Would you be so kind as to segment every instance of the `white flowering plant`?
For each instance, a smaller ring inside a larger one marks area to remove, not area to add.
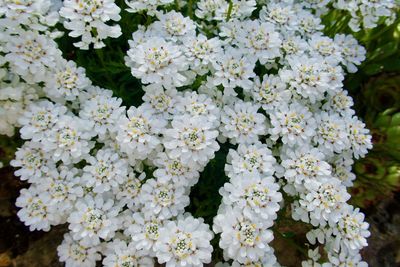
[[[288,236],[282,229],[286,221],[305,225],[308,253],[301,266],[367,266],[359,254],[370,234],[362,212],[348,203],[351,195],[347,192],[355,177],[351,170],[353,159],[364,157],[372,147],[371,134],[353,110],[353,101],[344,87],[344,78],[349,73],[355,73],[368,54],[351,32],[367,31],[384,23],[393,23],[398,6],[392,0],[378,1],[216,0],[128,0],[20,1],[0,0],[0,103],[0,134],[11,136],[18,130],[23,143],[10,163],[15,169],[15,175],[29,184],[16,200],[20,220],[32,230],[49,231],[52,226],[64,224],[69,228],[58,250],[59,260],[67,266],[153,266],[157,263],[167,266],[281,266],[271,243],[275,236]]]

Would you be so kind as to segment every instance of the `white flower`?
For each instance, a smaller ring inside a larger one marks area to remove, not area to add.
[[[323,151],[328,155],[334,152],[340,153],[344,150],[349,148],[349,141],[346,130],[345,125],[345,120],[335,113],[320,112],[322,113],[316,114],[316,120],[317,124],[316,135],[313,140],[318,144],[319,144],[319,148]]]
[[[164,40],[162,37],[153,37],[147,39],[145,42],[134,47],[132,47],[132,43],[130,43],[130,47],[125,58],[126,65],[131,68],[132,75],[137,78],[141,79],[142,83],[147,84],[152,83],[161,85],[168,89],[184,85],[187,79],[183,73],[188,69],[188,61],[182,54],[180,47]]]
[[[123,152],[127,153],[130,158],[135,159],[145,159],[160,143],[158,135],[166,124],[166,121],[158,118],[153,115],[152,109],[149,109],[144,106],[137,107],[130,107],[127,113],[129,118],[122,117],[119,123],[119,127],[116,139]]]
[[[276,212],[280,209],[279,203],[282,199],[282,195],[279,191],[279,186],[271,176],[263,177],[256,175],[249,176],[237,176],[232,178],[230,183],[225,183],[223,187],[219,191],[223,197],[222,201],[224,204],[243,209],[243,215],[253,221],[270,221],[275,220],[277,216]]]
[[[104,253],[105,257],[102,262],[104,267],[129,266],[137,266],[150,267],[154,266],[153,259],[146,255],[144,251],[138,251],[135,247],[135,243],[133,242],[128,243],[125,241],[118,239],[116,239],[106,245],[106,249]]]
[[[102,149],[97,152],[95,157],[88,157],[86,160],[88,164],[83,168],[83,172],[81,180],[81,183],[88,187],[93,188],[93,192],[97,193],[101,193],[109,191],[112,187],[117,187],[125,181],[128,174],[128,163],[126,159],[120,157],[117,152],[111,149]]]
[[[220,110],[215,104],[211,98],[204,94],[199,94],[195,92],[186,91],[182,96],[177,96],[177,102],[174,108],[173,113],[178,115],[182,114],[186,114],[192,116],[203,116],[216,127],[219,127]]]
[[[209,21],[215,20],[220,21],[224,21],[227,19],[229,7],[229,3],[224,0],[202,0],[197,3],[197,8],[195,12],[196,16],[199,18]],[[233,0],[230,15],[231,18],[242,18],[249,17],[256,8],[256,0]]]
[[[137,13],[146,10],[148,15],[154,15],[157,11],[157,7],[171,4],[175,0],[128,0],[124,2],[130,7],[125,10],[132,13]]]
[[[287,58],[291,70],[284,69],[280,70],[279,75],[283,82],[288,83],[291,88],[299,94],[305,98],[307,98],[313,103],[320,100],[324,99],[324,93],[329,90],[329,76],[322,66],[323,66],[323,60],[318,57],[309,57],[304,55],[302,56],[291,56]]]
[[[221,41],[216,37],[209,39],[205,36],[200,34],[196,37],[188,38],[183,41],[183,45],[185,46],[185,55],[190,63],[190,68],[196,72],[200,75],[203,75],[209,72],[211,63],[215,62],[218,56],[222,51],[221,45]]]
[[[105,94],[97,95],[93,98],[83,102],[79,115],[82,119],[89,120],[94,122],[94,130],[99,136],[103,136],[107,133],[113,133],[117,132],[118,127],[118,123],[124,114],[125,112],[125,107],[121,107],[122,100],[118,98],[112,97]]]
[[[346,187],[342,185],[340,180],[332,177],[327,177],[319,180],[320,181],[312,180],[306,181],[304,185],[306,189],[305,193],[300,194],[300,199],[296,202],[292,215],[295,220],[301,220],[308,223],[309,222],[315,226],[324,226],[328,223],[332,225],[336,223],[340,220],[343,206],[346,205],[345,201],[349,200],[350,196],[346,191]],[[304,215],[304,211],[309,212],[309,217]]]
[[[153,174],[155,178],[159,181],[164,183],[170,181],[171,181],[177,186],[192,186],[197,183],[199,177],[199,173],[197,169],[189,166],[178,159],[173,159],[169,157],[166,153],[159,153],[155,159],[154,164],[158,167]]]
[[[91,121],[85,121],[75,116],[63,115],[58,120],[52,129],[50,130],[46,139],[41,140],[41,142],[45,151],[52,154],[52,160],[57,161],[61,160],[66,164],[79,162],[82,159],[89,153],[94,144],[94,143],[89,140],[95,135],[91,130]]]
[[[364,156],[366,153],[367,155],[367,150],[372,148],[372,144],[371,140],[373,136],[369,135],[369,130],[365,128],[365,124],[361,121],[355,116],[351,118],[346,118],[346,126],[349,138],[351,145],[351,150],[353,153],[355,158],[357,159]]]
[[[283,103],[289,102],[291,98],[291,93],[288,89],[285,83],[281,80],[279,76],[265,74],[263,78],[262,82],[260,82],[260,78],[256,77],[254,86],[251,91],[253,98],[255,102],[259,103],[264,110],[269,111],[274,109]]]
[[[26,0],[22,2],[9,0],[2,0],[1,2],[2,6],[0,10],[0,14],[3,15],[10,16],[14,14],[19,12],[32,13],[40,11],[40,8],[49,3],[48,1],[38,0],[40,1]]]
[[[350,109],[354,105],[353,100],[350,96],[349,97],[347,91],[343,90],[339,90],[339,91],[332,95],[328,95],[327,100],[327,101],[323,106],[322,108],[327,111],[332,111],[336,113],[339,113],[340,115],[345,117],[350,115],[350,116],[354,114],[354,110]]]
[[[276,32],[273,24],[265,22],[261,22],[258,20],[247,20],[242,23],[242,27],[238,30],[237,39],[239,43],[239,47],[249,50],[251,56],[254,56],[254,61],[259,60],[262,65],[273,59],[280,56],[280,52],[281,40],[278,32]]]
[[[336,253],[328,253],[328,258],[332,266],[345,267],[349,266],[360,267],[368,267],[368,265],[366,262],[362,261],[361,254],[349,255],[346,253],[340,253],[339,255]],[[329,267],[331,266],[326,266]]]
[[[74,101],[84,89],[91,85],[91,81],[87,78],[85,74],[85,70],[81,67],[77,67],[75,62],[62,59],[58,62],[56,67],[48,76],[45,82],[45,86],[44,90],[49,97],[57,102]]]
[[[74,43],[76,47],[87,50],[92,42],[95,49],[101,48],[105,46],[103,40],[109,37],[116,38],[122,34],[120,26],[116,25],[110,26],[105,23],[111,21],[109,20],[119,21],[121,17],[119,16],[120,9],[114,2],[114,0],[63,0],[63,6],[59,12],[61,16],[65,18],[63,25],[66,29],[71,30],[68,36],[75,37],[82,36],[81,41]]]
[[[103,96],[105,97],[112,98],[113,94],[113,91],[96,86],[93,85],[88,87],[83,91],[79,94],[79,103],[83,103],[86,101],[94,99],[99,96]]]
[[[117,200],[120,200],[121,204],[127,204],[128,208],[135,210],[141,205],[137,202],[139,202],[137,198],[141,190],[142,182],[144,179],[146,175],[145,173],[141,173],[137,178],[135,174],[132,170],[129,170],[129,175],[124,177],[125,178],[122,183],[120,183],[118,187],[114,189],[114,193],[116,197]]]
[[[25,225],[29,226],[30,231],[38,230],[49,231],[51,226],[58,223],[60,215],[52,210],[50,206],[50,197],[49,193],[40,191],[36,186],[32,186],[28,189],[22,189],[19,196],[16,201],[16,206],[21,208],[17,214],[20,220],[24,222]]]
[[[333,1],[331,0],[306,0],[301,4],[308,9],[314,10],[315,11],[317,15],[322,15],[329,11],[325,7]]]
[[[242,25],[241,21],[238,19],[231,19],[233,20],[225,21],[220,23],[219,36],[223,38],[222,43],[227,45],[226,48],[227,49],[235,50],[231,47],[234,45],[238,45],[237,37],[238,33],[241,29]]]
[[[162,86],[155,84],[150,85],[143,88],[145,93],[142,99],[145,103],[142,105],[149,105],[153,109],[155,114],[159,114],[162,118],[166,119],[170,119],[175,108],[175,105],[178,99],[177,100],[178,93],[176,89],[164,90]]]
[[[65,223],[72,209],[74,204],[77,199],[83,196],[83,190],[78,177],[77,178],[78,170],[74,168],[71,169],[65,166],[61,166],[57,169],[55,168],[49,172],[50,173],[35,184],[39,188],[40,192],[45,192],[49,194],[49,207],[51,207],[52,213],[57,214],[58,220],[53,223],[58,224]]]
[[[284,2],[278,1],[272,1],[263,6],[260,12],[260,19],[263,21],[267,21],[272,23],[281,28],[285,28],[289,30],[293,29],[296,24],[297,20],[295,19],[295,15],[294,11],[293,6]]]
[[[342,89],[343,85],[344,76],[344,72],[342,67],[337,64],[339,63],[335,61],[328,57],[325,57],[322,63],[322,69],[327,73],[328,77],[328,82],[329,86],[327,92],[329,94],[334,94]]]
[[[286,56],[291,55],[301,55],[310,50],[309,44],[300,36],[296,35],[293,35],[289,33],[285,33],[287,34],[284,34],[281,48]],[[282,58],[280,62],[287,64],[286,58]]]
[[[160,236],[160,231],[163,226],[163,221],[157,216],[147,215],[140,212],[136,212],[131,216],[132,222],[128,224],[124,233],[131,236],[132,240],[136,245],[136,249],[145,251],[149,256],[154,256],[155,250],[154,246],[156,242]]]
[[[162,183],[154,179],[148,179],[142,186],[138,199],[143,206],[142,211],[146,214],[153,214],[157,216],[161,219],[168,219],[177,215],[183,212],[185,207],[189,205],[189,198],[186,192],[186,188],[182,186],[177,186],[171,181],[165,182],[167,183]]]
[[[21,81],[18,75],[11,74],[9,70],[5,70],[0,68],[0,134],[10,136],[14,136],[14,128],[21,126],[19,119],[23,114],[31,103],[35,101],[39,98],[38,93],[40,89],[37,85],[30,85]]]
[[[307,144],[310,142],[310,138],[315,135],[316,122],[308,108],[304,106],[297,102],[293,102],[289,105],[282,105],[275,110],[270,114],[271,128],[268,130],[271,135],[271,139],[275,141],[280,137],[282,137],[282,142],[291,146],[296,144],[301,145]]]
[[[282,149],[281,158],[282,160],[281,165],[284,169],[283,175],[288,183],[294,186],[297,192],[302,192],[304,189],[304,183],[310,180],[318,180],[331,174],[331,167],[325,160],[325,155],[316,148],[311,148],[307,146],[297,147],[294,149]],[[289,190],[289,192],[293,194],[294,192],[288,188],[284,188]]]
[[[268,246],[268,248],[266,254],[263,258],[263,259],[257,261],[249,260],[244,261],[243,264],[238,262],[239,261],[233,261],[231,267],[281,267],[277,261],[276,257],[275,257],[273,248]]]
[[[332,168],[332,176],[338,179],[342,182],[342,184],[348,187],[352,186],[353,184],[353,180],[357,179],[356,178],[356,174],[352,173],[352,166],[354,162],[350,153],[342,153],[341,155],[333,157],[330,161]]]
[[[115,232],[119,227],[117,216],[120,210],[120,207],[114,203],[113,199],[104,199],[100,194],[93,198],[88,195],[78,200],[75,205],[75,209],[68,218],[69,228],[74,239],[75,240],[79,240],[81,244],[87,246],[100,244],[100,238],[106,240],[106,241],[115,236]]]
[[[390,21],[395,12],[395,8],[396,6],[395,1],[389,0],[383,0],[378,2],[374,1],[357,1],[353,0],[349,1],[339,0],[335,2],[334,7],[340,9],[345,10],[349,12],[352,18],[349,23],[349,27],[356,32],[362,28],[367,29],[373,28],[377,26],[378,22]]]
[[[50,38],[44,35],[41,35],[36,32],[30,31],[22,31],[17,35],[10,37],[4,48],[4,53],[6,51],[5,60],[9,62],[11,70],[21,76],[27,83],[35,83],[45,81],[49,72],[56,67],[56,62],[61,56],[61,51],[57,48],[57,44]]]
[[[257,113],[259,106],[250,102],[236,101],[233,106],[224,106],[223,110],[221,114],[221,123],[220,130],[223,136],[230,138],[230,142],[233,144],[240,143],[249,144],[257,142],[259,140],[259,136],[265,135],[267,133],[266,124],[266,119],[264,115],[260,113]]]
[[[194,167],[199,164],[204,167],[210,159],[214,158],[214,154],[219,148],[216,138],[218,135],[218,131],[213,130],[213,125],[203,116],[192,117],[187,115],[185,115],[175,119],[171,122],[172,129],[165,129],[164,134],[165,138],[163,143],[169,156],[174,159],[179,158],[184,164],[188,164],[188,166]]]
[[[52,0],[27,0],[21,1],[5,0],[0,1],[0,14],[5,16],[2,20],[2,27],[9,29],[17,29],[22,27],[38,31],[47,31],[49,26],[53,26],[57,23],[59,18],[58,14],[52,7]]]
[[[330,266],[326,266],[326,264],[322,265],[319,263],[321,256],[319,252],[319,247],[315,248],[317,249],[308,249],[308,253],[307,253],[309,258],[307,261],[303,261],[301,265],[303,267],[332,267]]]
[[[196,26],[193,21],[189,18],[182,15],[183,14],[174,10],[164,14],[159,12],[156,17],[160,20],[155,22],[151,25],[151,30],[154,31],[154,35],[165,38],[168,41],[178,42],[180,43],[186,38],[194,38],[196,35]]]
[[[67,109],[66,107],[58,104],[54,104],[49,101],[44,100],[32,104],[28,106],[27,111],[20,117],[19,122],[22,126],[20,130],[21,136],[24,139],[32,139],[34,142],[43,140],[49,135],[49,131],[54,128],[55,124],[59,121],[60,117],[66,113]]]
[[[312,55],[313,53],[318,54],[326,58],[327,57],[335,62],[339,62],[342,61],[342,56],[341,49],[335,41],[328,37],[322,36],[319,33],[312,35],[310,40],[309,41]]]
[[[321,23],[321,19],[311,14],[310,11],[307,11],[303,9],[301,10],[297,10],[296,17],[297,22],[296,23],[296,29],[305,35],[309,34],[310,35],[316,32],[321,31],[324,27]]]
[[[246,175],[250,173],[253,174],[259,174],[263,176],[272,175],[275,173],[275,169],[276,161],[267,145],[258,142],[251,145],[240,144],[236,150],[230,149],[227,158],[227,163],[225,166],[225,171],[230,178],[237,176]]]
[[[65,262],[65,267],[96,267],[96,261],[101,260],[101,256],[99,252],[100,248],[95,246],[85,246],[78,242],[73,239],[71,234],[67,233],[64,237],[63,241],[60,246],[59,245],[57,249],[60,262]]]
[[[185,218],[179,217],[176,222],[172,221],[167,222],[160,231],[160,237],[155,244],[156,254],[159,263],[166,263],[166,267],[185,266],[204,266],[205,263],[211,263],[211,255],[213,248],[210,243],[211,239],[213,238],[213,234],[210,230],[208,225],[203,222],[203,219],[196,219],[189,215]]]
[[[332,226],[332,239],[328,239],[327,243],[330,245],[328,246],[337,251],[340,249],[345,253],[353,254],[357,252],[364,247],[368,245],[366,238],[370,237],[370,233],[368,230],[369,224],[364,221],[364,214],[360,212],[358,208],[355,208],[349,205],[347,205],[343,212],[342,216],[336,224]]]
[[[153,37],[153,33],[150,29],[148,30],[146,29],[148,28],[142,25],[138,25],[138,29],[134,32],[133,31],[131,40],[128,40],[128,43],[131,48],[136,47],[141,44],[145,43],[149,38]],[[146,1],[148,0],[144,0]]]
[[[218,55],[215,62],[213,62],[213,66],[215,70],[213,77],[214,81],[213,80],[214,85],[218,85],[222,84],[225,88],[229,88],[233,89],[236,87],[240,87],[245,90],[249,90],[253,84],[253,81],[249,79],[256,77],[253,71],[255,65],[255,61],[248,58],[246,54],[242,50],[236,49],[230,48],[232,49],[226,49],[223,54]]]
[[[195,14],[198,18],[206,20],[222,20],[225,18],[220,17],[216,17],[217,11],[226,8],[226,1],[222,0],[201,0],[196,3],[197,5],[197,9],[195,10]]]
[[[263,258],[268,252],[269,247],[268,244],[273,238],[272,231],[265,229],[272,225],[268,222],[266,227],[262,221],[255,222],[246,218],[242,215],[240,210],[228,207],[224,207],[214,219],[213,229],[215,233],[221,233],[221,238],[218,245],[224,250],[224,255],[228,258],[236,260],[242,264],[248,260],[257,261]]]
[[[343,60],[342,59],[342,63],[346,66],[348,72],[353,73],[357,71],[356,65],[360,65],[365,59],[366,51],[364,47],[359,45],[356,39],[352,35],[336,34],[334,38],[334,42],[340,47]]]
[[[16,151],[15,155],[15,159],[10,162],[10,165],[19,169],[14,172],[14,176],[19,176],[21,180],[26,180],[31,183],[36,182],[48,174],[51,170],[55,168],[55,163],[50,159],[50,155],[43,150],[40,143],[32,142],[25,142],[23,146]]]
[[[238,18],[242,19],[243,18],[250,17],[252,13],[256,8],[256,1],[254,0],[232,0],[231,17],[232,18]],[[229,5],[227,1],[224,1],[224,3],[223,7],[216,10],[216,18],[218,18],[221,20],[225,20],[228,16],[229,9]]]

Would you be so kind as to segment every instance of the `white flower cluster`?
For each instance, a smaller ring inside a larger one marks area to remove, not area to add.
[[[168,5],[174,2],[174,0],[127,0],[125,1],[129,8],[125,10],[129,11],[127,12],[136,13],[146,11],[148,15],[153,15],[157,13],[157,8],[159,7]]]
[[[25,143],[18,150],[11,164],[17,168],[15,175],[32,184],[17,198],[18,216],[32,230],[48,230],[54,225],[68,223],[69,230],[58,250],[59,258],[69,266],[95,266],[99,260],[106,266],[154,266],[154,259],[168,267],[181,266],[200,266],[211,263],[213,233],[220,235],[220,246],[228,266],[280,266],[269,243],[273,240],[272,226],[282,205],[290,206],[293,218],[310,224],[315,228],[306,235],[312,245],[323,244],[329,260],[324,266],[364,266],[358,251],[367,244],[368,226],[361,212],[346,203],[350,196],[346,189],[356,177],[351,172],[353,158],[363,157],[372,146],[369,132],[351,109],[353,102],[343,88],[344,70],[355,72],[367,53],[353,37],[339,34],[332,38],[323,35],[319,9],[330,1],[268,1],[258,10],[256,1],[232,0],[202,0],[197,3],[196,21],[176,11],[163,12],[159,10],[172,2],[168,0],[126,1],[131,12],[146,12],[158,19],[146,27],[140,26],[132,35],[125,60],[133,75],[144,83],[143,103],[137,107],[122,107],[122,100],[113,96],[111,91],[92,85],[84,70],[73,62],[65,60],[53,39],[57,34],[50,26],[54,25],[51,1],[1,1],[0,15],[8,24],[1,28],[0,73],[0,134],[12,135],[15,127],[20,127],[20,134]],[[64,1],[60,13],[71,36],[83,38],[76,46],[86,50],[92,42],[95,48],[104,47],[103,39],[120,35],[120,26],[108,26],[106,22],[119,20],[119,8],[112,0]],[[211,230],[202,218],[195,218],[184,210],[189,204],[190,189],[197,183],[201,172],[214,157],[221,144],[230,147],[225,168],[229,181],[220,190],[222,201]],[[303,266],[318,266],[319,257],[317,246]],[[293,203],[283,203],[284,194],[295,199]],[[22,15],[24,24],[14,23],[18,15]]]
[[[230,9],[230,18],[245,18],[251,15],[256,8],[256,0],[234,0],[230,1],[222,0],[200,0],[197,4],[197,8],[195,11],[196,16],[201,19],[206,21],[210,21],[214,20],[219,21],[225,21]]]
[[[282,200],[282,194],[278,191],[280,187],[273,176],[275,172],[276,161],[267,145],[256,142],[250,145],[244,143],[240,143],[237,150],[229,150],[228,159],[225,170],[231,181],[225,184],[220,190],[222,197],[222,202],[217,215],[214,219],[214,232],[221,233],[221,238],[219,244],[224,251],[224,260],[234,260],[232,266],[240,265],[267,266],[275,266],[276,259],[273,253],[273,248],[267,244],[273,239],[273,235],[272,231],[268,229],[274,224],[273,222],[277,217],[277,212],[280,208],[279,204]]]
[[[57,7],[54,3],[54,1],[48,0],[26,0],[22,1],[8,0],[0,0],[0,28],[3,34],[4,29],[11,30],[17,28],[28,28],[48,34],[50,33],[48,27],[54,26],[59,20],[59,15],[57,11]],[[56,37],[59,33],[54,32],[51,36]],[[1,42],[5,41],[3,37]]]
[[[334,7],[338,9],[345,10],[351,15],[351,19],[349,22],[349,26],[352,30],[356,32],[363,28],[368,29],[374,28],[380,23],[384,20],[388,24],[394,21],[396,17],[396,10],[398,7],[396,1],[392,0],[371,1],[351,0],[335,0],[334,3]]]
[[[18,119],[23,113],[29,104],[38,99],[42,89],[35,83],[44,81],[48,78],[47,71],[55,66],[54,59],[61,57],[61,52],[55,49],[55,44],[53,40],[47,36],[54,38],[58,37],[61,33],[49,28],[58,22],[59,16],[50,0],[46,0],[34,1],[29,0],[25,1],[0,1],[0,116],[0,134],[11,136],[14,134],[14,128],[21,126]]]
[[[74,86],[78,93],[74,101],[79,103],[78,107],[67,106],[68,96],[53,99],[56,103],[45,100],[32,102],[19,119],[21,138],[28,140],[16,153],[16,159],[10,163],[19,170],[14,174],[31,183],[31,187],[22,190],[16,204],[21,208],[17,215],[33,230],[49,230],[51,226],[68,222],[70,231],[59,249],[60,259],[70,266],[95,266],[98,252],[104,255],[103,266],[114,266],[115,262],[136,265],[153,266],[153,257],[157,257],[160,263],[168,262],[167,266],[200,266],[211,261],[212,248],[210,244],[213,234],[202,219],[195,219],[183,210],[189,203],[190,187],[197,183],[199,173],[219,148],[216,139],[218,135],[219,109],[207,95],[190,92],[182,93],[175,90],[164,92],[160,88],[152,87],[145,89],[144,104],[126,110],[120,106],[122,101],[111,96],[112,92],[87,84],[81,88]],[[84,71],[73,67],[71,75],[85,79]],[[154,171],[147,179],[145,172],[140,170],[144,163]],[[68,77],[60,76],[63,85]],[[51,98],[53,91],[46,91]]]
[[[346,11],[351,18],[345,21],[354,33],[362,29],[371,29],[384,22],[389,25],[395,20],[398,7],[398,3],[394,0],[371,1],[361,0],[306,0],[302,1],[290,0],[280,1],[258,0],[246,0],[248,1],[235,0],[229,1],[225,0],[200,0],[198,3],[198,8],[195,12],[197,17],[207,21],[224,21],[230,8],[231,10],[231,18],[244,18],[250,16],[252,12],[256,9],[256,1],[264,5],[263,9],[267,10],[267,16],[285,27],[290,28],[295,27],[296,19],[293,20],[293,17],[298,16],[301,8],[311,9],[313,13],[319,16],[328,13],[332,8]],[[314,20],[303,15],[301,22],[308,23]],[[302,4],[294,10],[286,7],[289,5],[294,5],[298,3]],[[230,1],[233,4],[229,6]],[[339,21],[343,22],[343,18]]]
[[[14,135],[14,128],[20,126],[18,119],[23,113],[26,108],[30,103],[38,98],[38,94],[36,86],[31,85],[24,82],[16,75],[14,75],[5,69],[0,70],[0,75],[4,75],[0,79],[0,134],[10,136]]]
[[[340,253],[328,243],[328,233],[333,233],[337,224],[351,207],[345,202],[350,198],[345,187],[350,185],[354,176],[351,172],[352,156],[357,158],[364,155],[371,146],[371,137],[351,109],[351,100],[342,89],[344,76],[343,67],[354,73],[365,56],[365,50],[350,36],[338,35],[333,39],[322,35],[320,20],[308,10],[309,6],[288,1],[287,3],[268,3],[261,11],[259,20],[244,19],[245,15],[239,16],[241,20],[235,19],[235,11],[229,22],[219,22],[219,37],[207,38],[201,32],[196,36],[194,21],[174,11],[157,14],[158,21],[134,33],[126,61],[134,76],[141,79],[143,83],[165,88],[165,92],[189,85],[200,76],[206,75],[206,80],[200,89],[215,99],[221,107],[218,141],[239,144],[237,151],[231,150],[228,156],[227,173],[231,180],[220,191],[223,197],[223,203],[214,222],[214,231],[221,234],[220,246],[224,251],[224,257],[240,264],[263,263],[271,257],[272,250],[268,245],[272,238],[272,233],[268,228],[272,226],[282,198],[276,179],[283,177],[285,193],[300,198],[293,203],[293,218],[307,222],[326,232],[326,249],[331,253]],[[215,8],[208,14],[218,14],[218,9],[224,9],[223,4],[209,1],[200,1],[196,13],[201,18],[207,18],[205,8]],[[263,65],[269,73],[258,79],[255,71],[257,64]],[[343,249],[342,257],[350,257],[363,246],[351,251]],[[238,96],[237,88],[243,89],[246,102]],[[271,150],[279,156],[281,164],[277,164]],[[267,145],[259,142],[268,137]],[[187,118],[185,125],[192,124]]]
[[[88,50],[90,44],[93,44],[96,50],[105,46],[103,40],[109,37],[116,38],[122,34],[121,29],[119,25],[108,25],[107,22],[112,21],[119,21],[121,17],[119,14],[121,9],[115,4],[114,0],[64,0],[59,13],[65,19],[63,23],[64,27],[70,31],[69,36],[74,37],[81,37],[81,41],[74,43],[77,48]]]

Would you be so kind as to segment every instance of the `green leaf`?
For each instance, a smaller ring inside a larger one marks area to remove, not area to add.
[[[283,234],[281,235],[285,238],[293,238],[295,235],[295,233],[290,231],[288,232],[281,233]]]
[[[383,64],[378,64],[374,63],[369,65],[368,65],[363,68],[364,72],[368,75],[375,75],[381,72],[384,68],[382,65]]]
[[[392,118],[391,126],[392,125],[400,125],[400,113],[396,113]]]

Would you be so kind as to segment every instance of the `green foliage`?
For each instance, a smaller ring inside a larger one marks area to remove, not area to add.
[[[367,123],[373,135],[374,146],[372,151],[367,156],[367,157],[356,162],[354,168],[357,178],[353,191],[353,197],[352,201],[358,206],[364,207],[368,207],[374,204],[383,198],[389,198],[394,191],[400,190],[400,113],[399,106],[377,113],[373,117],[369,112]]]
[[[373,29],[361,30],[355,33],[350,30],[348,23],[350,21],[350,17],[345,11],[337,10],[332,10],[322,18],[323,23],[325,26],[324,33],[332,38],[337,34],[341,33],[348,34],[352,34],[367,51],[366,59],[359,68],[358,72],[354,74],[348,74],[346,78],[345,85],[346,89],[355,94],[357,94],[365,81],[370,76],[376,75],[389,72],[400,72],[400,52],[399,48],[400,44],[400,16],[390,25],[386,25],[382,24]]]
[[[75,61],[77,65],[85,68],[87,76],[92,80],[93,84],[113,91],[115,96],[119,97],[123,100],[123,104],[127,106],[137,106],[143,103],[141,99],[144,93],[140,81],[131,75],[130,68],[125,65],[124,57],[129,48],[128,44],[128,40],[132,38],[132,33],[136,31],[140,25],[149,25],[153,19],[145,14],[133,14],[126,11],[127,7],[124,0],[118,0],[117,3],[121,9],[121,19],[119,23],[122,29],[122,36],[116,39],[110,38],[105,41],[106,47],[102,49],[98,49],[80,50],[73,46],[74,39],[68,36],[67,31],[64,36],[57,40],[59,47],[63,51],[63,55],[66,59]]]
[[[355,113],[365,121],[373,136],[374,149],[365,158],[357,161],[353,169],[358,177],[352,190],[353,196],[352,203],[362,207],[369,207],[384,197],[390,197],[391,193],[400,189],[400,75],[400,14],[392,25],[381,25],[373,29],[360,31],[356,33],[352,33],[348,25],[350,18],[344,11],[332,10],[322,19],[325,26],[325,34],[332,37],[339,33],[351,34],[367,49],[366,59],[359,68],[357,73],[347,75],[344,83],[346,88],[355,100]]]
[[[371,131],[373,138],[373,150],[363,159],[361,159],[355,163],[354,170],[357,177],[352,193],[353,197],[352,201],[355,205],[366,208],[373,205],[383,198],[387,198],[400,189],[400,84],[399,67],[398,62],[400,62],[398,44],[399,46],[398,32],[400,25],[398,22],[396,27],[392,26],[383,34],[377,42],[382,44],[376,51],[370,52],[372,59],[370,57],[364,64],[360,72],[348,77],[347,81],[352,89],[351,92],[355,101],[357,114],[363,118],[367,126]],[[393,36],[392,40],[388,36],[390,30]]]

